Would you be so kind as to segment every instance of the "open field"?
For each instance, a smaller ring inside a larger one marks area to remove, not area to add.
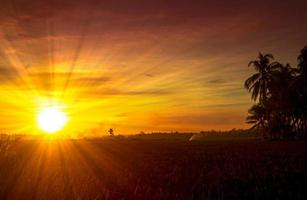
[[[307,141],[292,141],[270,142],[259,139],[213,138],[206,140],[188,142],[189,135],[169,136],[163,138],[146,136],[136,136],[126,139],[84,140],[20,140],[13,144],[6,150],[2,150],[0,157],[0,199],[148,199],[307,199]]]

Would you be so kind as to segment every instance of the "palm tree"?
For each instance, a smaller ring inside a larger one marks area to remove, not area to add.
[[[251,97],[253,101],[259,102],[255,105],[249,110],[249,115],[247,118],[247,123],[251,123],[254,124],[251,129],[261,130],[264,136],[272,136],[273,131],[270,131],[270,124],[272,124],[271,116],[272,114],[272,93],[274,89],[273,85],[274,74],[276,70],[280,68],[281,64],[277,62],[270,62],[275,58],[270,54],[265,54],[259,53],[258,59],[250,62],[247,66],[253,66],[256,72],[255,74],[250,77],[246,80],[244,85],[247,90],[252,93]]]
[[[307,76],[307,46],[306,46],[300,51],[300,55],[298,57],[298,68],[300,72],[300,74]]]
[[[252,92],[252,99],[256,102],[258,98],[259,99],[259,103],[264,104],[267,98],[269,90],[268,89],[269,84],[271,76],[271,67],[277,63],[271,63],[271,60],[275,59],[274,58],[271,54],[266,54],[264,55],[260,52],[257,60],[252,61],[247,65],[250,66],[248,67],[253,66],[257,73],[253,75],[246,80],[244,85],[246,89],[250,92]]]
[[[293,89],[294,79],[296,76],[296,70],[292,68],[289,64],[283,65],[279,63],[277,63],[271,67],[271,79],[268,87],[269,89],[270,96],[274,104],[272,104],[272,106],[278,109],[286,109],[289,105],[288,106],[290,99],[288,98],[292,97]]]
[[[306,137],[307,129],[307,46],[306,46],[300,51],[300,55],[298,57],[298,70],[299,72],[297,78],[296,76],[296,81],[298,89],[298,102],[299,106],[297,111],[300,111],[297,113],[299,118],[298,122],[298,126],[299,132],[304,133]]]
[[[298,59],[298,68],[293,68],[288,64],[284,65],[277,62],[270,62],[275,58],[270,54],[265,54],[259,53],[257,60],[251,61],[248,66],[253,66],[256,71],[257,72],[247,79],[244,84],[245,88],[251,93],[252,100],[256,102],[248,111],[249,114],[246,120],[247,123],[253,124],[252,129],[261,130],[264,136],[268,136],[272,139],[303,137],[307,137],[307,45],[300,52]]]
[[[259,131],[265,128],[265,118],[264,120],[265,109],[262,105],[258,104],[254,104],[248,111],[248,115],[249,114],[246,119],[246,123],[253,124],[253,126],[249,129]]]

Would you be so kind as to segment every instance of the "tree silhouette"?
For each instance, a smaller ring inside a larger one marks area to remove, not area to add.
[[[263,106],[260,105],[262,104],[256,104],[252,106],[248,111],[249,114],[246,119],[246,122],[253,125],[251,128],[251,130],[255,130],[258,132],[263,132],[261,133],[265,134],[265,121],[264,116],[265,110]]]
[[[109,132],[110,136],[114,136],[114,131],[111,127],[108,132]]]
[[[302,49],[300,54],[298,57],[298,68],[293,68],[288,64],[284,65],[277,62],[270,62],[275,58],[270,54],[265,54],[259,53],[258,59],[250,62],[248,66],[253,66],[256,72],[256,73],[247,79],[244,84],[245,88],[251,93],[251,97],[255,104],[248,111],[249,114],[246,120],[247,123],[254,124],[251,128],[261,132],[266,137],[272,139],[302,137],[306,137],[307,133],[307,46]]]
[[[298,57],[298,69],[299,73],[296,80],[298,97],[297,102],[296,108],[296,112],[298,119],[296,123],[297,127],[297,130],[301,136],[304,132],[306,135],[307,127],[307,46],[306,46],[300,51],[300,55]]]
[[[298,57],[298,68],[300,72],[300,74],[306,77],[307,75],[307,46],[306,46],[300,51],[300,55]]]
[[[255,70],[258,73],[256,73],[250,77],[245,81],[245,88],[249,90],[248,91],[252,93],[252,96],[251,96],[254,101],[258,101],[257,100],[259,96],[259,102],[262,104],[266,101],[267,97],[268,89],[268,85],[270,80],[270,76],[272,64],[272,63],[269,62],[275,58],[270,54],[267,54],[263,55],[260,51],[258,58],[258,60],[251,61],[248,65],[248,67],[253,66]]]

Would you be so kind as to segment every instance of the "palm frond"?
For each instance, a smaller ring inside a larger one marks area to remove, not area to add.
[[[251,95],[252,100],[256,101],[259,95],[259,92],[261,96],[260,89],[260,85],[259,84],[255,84],[254,88],[252,92],[252,97]]]
[[[260,71],[260,70],[262,67],[260,63],[258,63],[260,62],[256,60],[254,61],[249,62],[248,66],[250,67],[253,66],[256,71]]]
[[[256,82],[255,81],[259,78],[260,74],[258,73],[255,74],[250,77],[245,81],[244,86],[246,89],[249,89],[252,84]]]
[[[274,56],[271,54],[265,54],[264,57],[265,58],[269,60],[270,59],[274,60]]]
[[[260,127],[260,123],[257,123],[253,125],[250,129],[250,130],[259,129]]]

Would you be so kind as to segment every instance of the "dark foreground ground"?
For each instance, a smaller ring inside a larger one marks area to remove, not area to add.
[[[168,136],[160,139],[143,136],[126,139],[65,141],[45,140],[21,140],[12,145],[8,150],[2,150],[0,157],[0,199],[48,199],[52,200],[61,199],[307,199],[307,141],[270,142],[257,139],[213,138],[206,140],[188,142],[188,136]]]

